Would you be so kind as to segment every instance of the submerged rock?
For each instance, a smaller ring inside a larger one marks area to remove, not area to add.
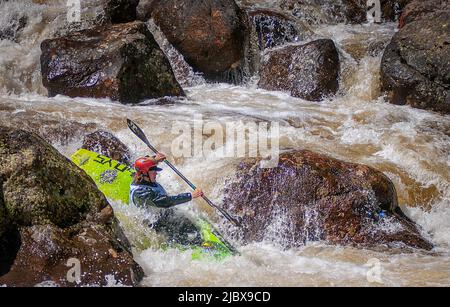
[[[133,22],[105,27],[98,27],[73,33],[64,37],[44,40],[41,45],[42,52],[41,59],[41,68],[43,83],[48,90],[49,96],[60,94],[72,97],[86,97],[103,98],[107,97],[125,103],[136,103],[146,99],[168,96],[184,96],[184,92],[174,77],[170,64],[143,22]]]
[[[0,40],[4,40],[5,39],[9,40],[16,41],[21,31],[24,29],[28,22],[28,17],[25,15],[16,14],[12,16],[11,16],[4,27],[0,29]]]
[[[245,69],[245,60],[246,50],[249,44],[249,27],[247,15],[236,4],[234,0],[201,0],[197,1],[187,0],[167,0],[165,1],[154,1],[151,6],[151,16],[172,45],[180,52],[195,71],[203,73],[205,78],[212,81],[241,83]]]
[[[388,93],[388,98],[391,103],[402,105],[407,104],[417,108],[426,109],[449,114],[450,112],[450,10],[442,11],[438,10],[434,13],[427,14],[425,18],[416,20],[408,23],[398,32],[394,36],[384,52],[381,65],[381,75],[382,89]]]
[[[84,135],[91,133],[98,129],[97,124],[93,123],[81,123],[56,116],[50,114],[46,114],[32,110],[28,110],[15,113],[13,117],[11,117],[11,112],[16,110],[13,108],[9,109],[9,106],[6,105],[0,106],[0,120],[2,121],[2,125],[13,128],[19,127],[23,130],[36,133],[50,144],[66,146],[82,139]]]
[[[237,169],[235,178],[230,178],[226,185],[223,202],[225,207],[232,215],[240,216],[244,229],[241,233],[245,242],[268,240],[274,241],[286,248],[299,246],[308,241],[324,241],[331,244],[364,246],[371,247],[383,244],[390,246],[405,246],[430,250],[433,245],[422,237],[416,225],[403,214],[397,204],[397,195],[393,184],[384,174],[368,166],[344,162],[320,154],[305,150],[297,150],[281,154],[278,166],[274,168],[260,168],[258,160],[249,160],[241,163]]]
[[[292,11],[292,14],[301,20],[310,24],[326,24],[349,23],[362,23],[366,21],[367,8],[366,4],[367,0],[282,0],[280,4],[281,8]]]
[[[128,147],[110,132],[100,130],[90,134],[86,135],[83,142],[82,148],[95,152],[113,159],[122,163],[128,165],[132,163],[131,159],[132,155]]]
[[[126,285],[135,285],[142,277],[143,271],[134,261],[128,243],[119,227],[111,207],[101,192],[96,188],[95,184],[87,175],[38,136],[22,130],[0,127],[0,176],[2,183],[0,187],[0,216],[2,220],[0,224],[0,284],[11,286],[30,286],[49,281],[57,285],[67,286],[74,285],[107,285],[109,276],[113,276],[117,282]],[[80,262],[81,268],[80,282],[76,283],[67,278],[69,270],[74,266],[69,262],[75,260]],[[3,223],[5,216],[8,222],[6,228]]]
[[[268,58],[263,62],[260,74],[260,80],[258,86],[263,89],[272,90],[288,91],[292,96],[313,101],[318,101],[329,95],[335,94],[339,86],[338,82],[340,69],[339,56],[336,48],[332,40],[326,39],[321,39],[304,45],[294,46],[289,46],[269,52],[266,56]]]
[[[252,25],[257,33],[259,50],[262,50],[287,43],[299,40],[299,33],[295,24],[295,21],[285,15],[269,10],[256,10],[248,12],[252,23]]]
[[[380,0],[381,6],[381,16],[384,22],[385,21],[397,21],[400,17],[402,13],[405,8],[412,0]]]

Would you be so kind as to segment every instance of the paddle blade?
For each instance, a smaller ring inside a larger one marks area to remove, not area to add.
[[[147,138],[142,130],[136,123],[129,119],[127,119],[127,122],[128,126],[133,133],[145,143],[154,151]]]

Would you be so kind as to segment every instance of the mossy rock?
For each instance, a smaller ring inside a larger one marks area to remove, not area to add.
[[[94,214],[109,205],[106,199],[96,187],[94,182],[80,169],[38,136],[21,130],[13,130],[9,128],[0,128],[0,136],[2,147],[0,158],[0,175],[3,179],[3,200],[4,206],[12,222],[19,226],[28,226],[41,224],[53,224],[63,228],[71,226],[86,218],[89,213]]]

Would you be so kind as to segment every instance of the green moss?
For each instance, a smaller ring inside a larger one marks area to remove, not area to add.
[[[6,138],[9,143],[3,145],[9,152],[11,148],[17,149],[13,159],[10,154],[7,159],[0,155],[0,164],[4,177],[3,189],[2,208],[14,223],[25,226],[50,224],[65,228],[83,221],[90,212],[94,214],[107,205],[106,200],[90,178],[74,164],[38,136],[28,133],[26,138]]]

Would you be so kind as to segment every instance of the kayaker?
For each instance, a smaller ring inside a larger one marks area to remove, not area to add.
[[[194,225],[189,219],[173,209],[176,206],[190,201],[193,199],[203,196],[202,190],[198,188],[192,193],[184,193],[170,197],[165,190],[156,180],[157,175],[162,169],[158,167],[158,163],[163,162],[166,158],[164,154],[159,153],[153,157],[148,156],[139,158],[135,161],[134,166],[136,173],[130,189],[130,202],[136,206],[150,210],[155,220],[153,223],[149,223],[149,226],[159,232],[165,232],[170,241],[182,244],[192,244],[194,241],[201,240],[200,234]]]

